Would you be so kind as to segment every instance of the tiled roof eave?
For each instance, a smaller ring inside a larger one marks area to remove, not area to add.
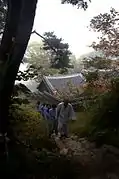
[[[50,82],[45,75],[43,78],[43,81],[51,92],[54,93],[52,92],[56,91],[52,84]]]

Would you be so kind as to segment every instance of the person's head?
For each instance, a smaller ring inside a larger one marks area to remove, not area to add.
[[[62,101],[64,102],[64,106],[67,107],[67,106],[69,102],[70,101],[66,98]]]
[[[56,104],[53,104],[52,107],[52,109],[56,109]]]

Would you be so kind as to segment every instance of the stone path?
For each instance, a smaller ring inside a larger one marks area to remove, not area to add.
[[[119,149],[116,148],[111,146],[105,145],[104,145],[100,148],[96,148],[95,144],[93,143],[88,142],[85,138],[82,138],[78,139],[77,137],[73,136],[71,136],[71,137],[67,139],[61,140],[59,138],[55,138],[56,143],[60,150],[60,154],[70,156],[68,157],[73,157],[82,164],[82,165],[86,170],[88,178],[93,179],[119,179]]]

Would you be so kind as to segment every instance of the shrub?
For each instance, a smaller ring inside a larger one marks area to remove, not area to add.
[[[78,112],[76,115],[77,120],[75,121],[71,121],[69,125],[69,129],[71,134],[76,135],[80,137],[82,137],[87,136],[89,129],[88,129],[90,121],[91,118],[90,113],[89,113],[85,111],[86,112]]]
[[[108,143],[116,145],[117,142],[115,141],[119,141],[119,122],[118,118],[119,114],[119,79],[115,79],[111,81],[110,91],[108,91],[100,95],[99,95],[98,99],[96,103],[93,107],[90,112],[92,113],[92,120],[90,123],[90,127],[88,133],[89,138],[92,140],[94,140],[100,143]]]
[[[21,105],[13,104],[10,108],[10,117],[11,121],[10,123],[10,127],[14,133],[13,134],[18,140],[24,144],[12,142],[15,143],[11,145],[9,153],[10,153],[9,164],[7,167],[7,175],[7,179],[9,175],[12,178],[16,178],[16,176],[23,178],[66,178],[66,176],[69,178],[76,178],[82,174],[83,166],[80,162],[76,161],[72,158],[74,157],[61,156],[60,157],[58,153],[54,152],[54,149],[56,149],[56,145],[51,141],[47,138],[47,133],[46,124],[45,122],[38,113],[34,110],[32,106],[23,104]]]
[[[95,98],[91,100],[87,101],[85,101],[86,103],[86,110],[83,112],[78,113],[77,117],[77,121],[73,123],[71,123],[70,127],[70,131],[81,137],[89,137],[87,138],[94,141],[98,144],[102,144],[104,143],[111,144],[117,146],[119,146],[119,122],[118,118],[119,114],[119,79],[117,78],[118,79],[113,79],[110,83],[110,89],[105,91],[106,92],[101,93]]]
[[[21,105],[13,104],[10,109],[10,129],[11,127],[15,137],[25,145],[28,147],[33,148],[33,150],[37,148],[38,149],[46,148],[51,150],[53,146],[51,142],[49,141],[47,133],[47,125],[38,112],[34,110],[32,106],[23,104]]]

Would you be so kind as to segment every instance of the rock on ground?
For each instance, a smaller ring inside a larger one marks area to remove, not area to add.
[[[93,179],[119,179],[119,149],[116,148],[112,146],[104,145],[102,147],[98,148],[97,149],[94,143],[91,143],[84,138],[80,138],[79,140],[76,136],[70,136],[72,137],[62,140],[55,138],[56,143],[60,150],[60,154],[63,155],[67,155],[67,156],[75,158],[78,162],[79,161],[86,170],[88,178]]]

